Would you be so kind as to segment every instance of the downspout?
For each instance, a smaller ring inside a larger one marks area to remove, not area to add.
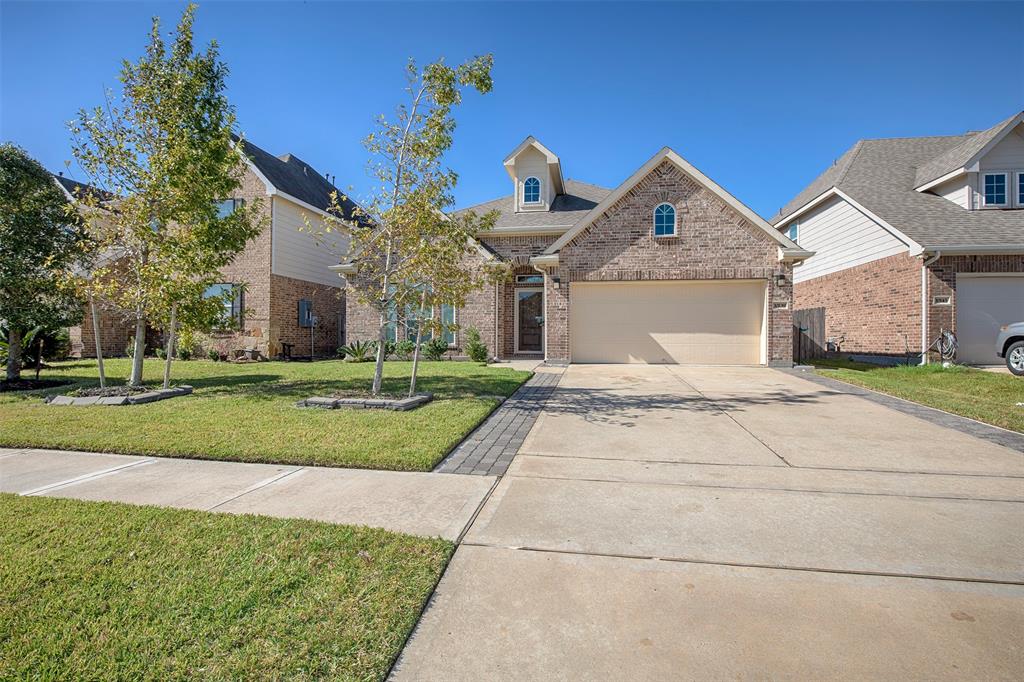
[[[928,364],[928,317],[927,292],[927,279],[928,267],[936,262],[942,256],[941,251],[936,251],[932,257],[923,260],[921,268],[921,358],[920,365],[924,365]]]
[[[542,296],[542,313],[544,317],[543,342],[543,356],[544,364],[547,365],[548,355],[548,325],[547,286],[549,277],[548,272],[534,265],[533,269],[539,273],[544,277]]]

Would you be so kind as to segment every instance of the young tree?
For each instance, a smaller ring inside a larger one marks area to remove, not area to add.
[[[105,106],[81,111],[72,126],[74,155],[95,184],[117,197],[107,204],[109,223],[92,235],[100,251],[118,255],[92,272],[93,289],[129,315],[135,326],[133,362],[129,385],[141,385],[147,321],[167,319],[181,307],[201,308],[202,289],[222,266],[262,229],[259,202],[251,202],[227,216],[218,214],[217,203],[238,188],[245,164],[231,136],[235,115],[224,93],[227,67],[219,58],[217,43],[212,41],[203,53],[193,49],[194,4],[187,6],[169,47],[161,36],[159,18],[154,18],[146,53],[137,63],[123,62],[120,78],[124,91],[119,105],[108,92]],[[97,200],[85,197],[86,205]]]
[[[447,220],[441,211],[452,204],[451,191],[457,180],[455,172],[442,166],[443,155],[452,146],[455,123],[451,109],[461,103],[463,90],[469,87],[484,95],[492,89],[492,54],[469,60],[454,69],[440,60],[419,69],[411,59],[407,67],[407,103],[398,106],[394,122],[381,115],[377,121],[378,130],[365,138],[364,145],[372,157],[370,170],[378,185],[365,205],[363,219],[372,226],[352,230],[349,258],[358,258],[358,274],[348,277],[349,289],[359,302],[377,309],[380,320],[372,394],[380,393],[390,311],[425,304],[423,278],[431,250],[456,243],[461,256],[468,247],[470,236],[494,218],[467,216],[459,220]],[[340,197],[335,196],[331,212],[344,216]]]
[[[7,143],[0,146],[0,319],[7,324],[7,347],[6,380],[18,380],[22,365],[22,339],[27,332],[37,327],[47,330],[76,324],[82,316],[82,303],[66,283],[66,275],[81,254],[83,245],[78,224],[66,209],[66,197],[46,170],[17,146]]]

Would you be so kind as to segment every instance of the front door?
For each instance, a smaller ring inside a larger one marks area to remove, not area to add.
[[[516,289],[516,352],[527,353],[543,353],[543,290],[539,288]]]

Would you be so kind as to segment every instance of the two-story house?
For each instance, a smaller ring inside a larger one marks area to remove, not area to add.
[[[348,249],[349,237],[345,232],[331,232],[330,243],[316,241],[306,225],[320,231],[329,215],[334,184],[295,155],[274,156],[246,140],[241,144],[247,167],[238,191],[221,201],[220,209],[229,213],[241,202],[261,200],[267,227],[222,272],[223,282],[211,288],[209,296],[228,294],[224,317],[233,323],[214,335],[216,341],[228,350],[253,349],[265,357],[277,357],[288,344],[295,356],[332,356],[344,338],[345,295],[341,280],[329,270]],[[100,320],[103,354],[124,355],[133,331],[114,311],[104,310]],[[82,357],[95,357],[93,327],[87,322],[70,330],[73,354]],[[66,178],[56,178],[71,200],[82,185]],[[355,220],[356,205],[345,198],[345,220]]]
[[[1022,111],[984,131],[952,136],[860,140],[771,219],[776,228],[816,255],[794,270],[794,296],[797,309],[825,307],[826,336],[841,345],[843,351],[883,355],[915,354],[930,346],[943,329],[955,331],[959,342],[958,360],[968,363],[998,364],[994,344],[1000,325],[1024,320],[1024,115]]]
[[[477,235],[480,248],[470,257],[479,263],[491,258],[507,262],[512,270],[510,280],[478,290],[462,309],[434,311],[459,328],[449,341],[458,347],[468,327],[476,327],[496,358],[538,358],[553,363],[685,363],[791,365],[792,356],[791,286],[793,264],[810,255],[669,148],[662,149],[613,190],[564,178],[560,157],[530,136],[503,159],[512,193],[468,209],[480,214],[495,210],[500,214],[493,229]],[[351,297],[347,298],[349,339],[375,339],[380,315]],[[396,313],[388,333],[392,339],[408,334]],[[358,261],[333,268],[347,277],[358,277]]]

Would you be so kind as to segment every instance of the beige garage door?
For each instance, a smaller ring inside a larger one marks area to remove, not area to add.
[[[956,282],[956,331],[959,347],[957,359],[961,362],[975,364],[998,364],[1002,362],[995,354],[995,341],[1001,325],[1024,320],[1024,276],[980,276],[958,275]]]
[[[687,281],[683,282],[631,282],[571,283],[570,288],[570,336],[572,361],[578,363],[758,364],[762,362],[763,321],[765,305],[765,281]]]

